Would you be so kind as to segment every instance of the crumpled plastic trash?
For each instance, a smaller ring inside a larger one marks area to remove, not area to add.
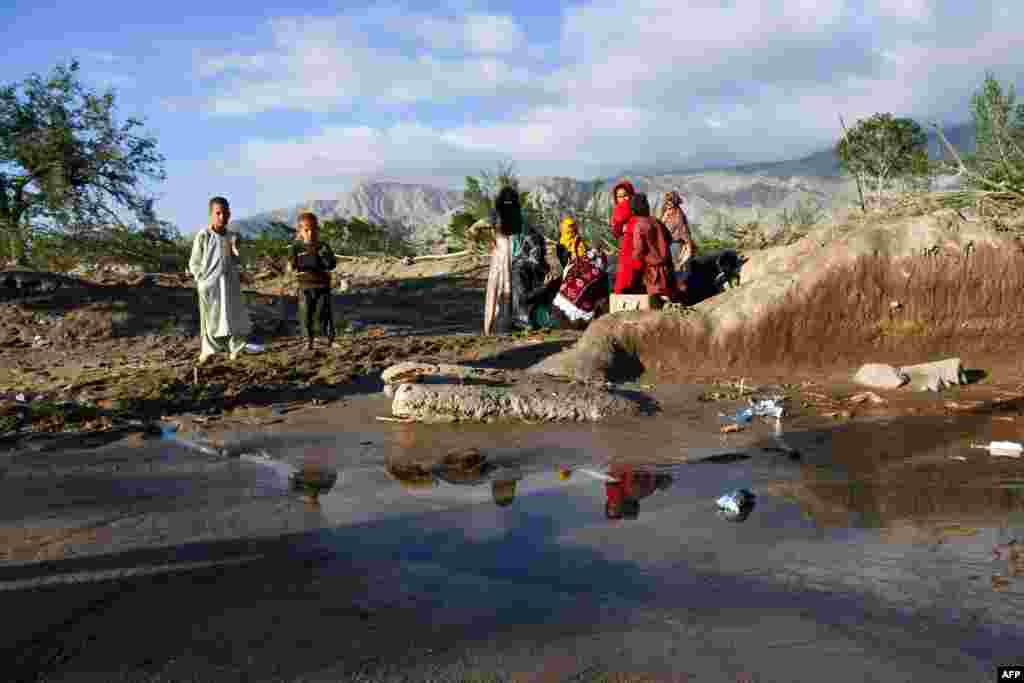
[[[739,409],[731,419],[731,420],[737,424],[745,424],[751,422],[754,414],[753,408]]]
[[[261,353],[265,352],[265,346],[260,344],[251,343],[247,343],[245,346],[246,353],[255,354]]]
[[[748,518],[755,504],[755,497],[753,493],[746,489],[738,489],[723,495],[717,499],[716,503],[718,507],[719,516],[728,521],[735,522],[742,522]]]
[[[579,468],[576,470],[591,477],[599,480],[611,483],[618,483],[618,479],[607,474],[595,471],[595,470],[583,468]]]
[[[751,401],[751,410],[753,415],[764,417],[768,417],[781,418],[784,413],[784,409],[782,403],[779,399],[765,399],[757,401]]]
[[[16,402],[24,403],[28,401],[27,396],[23,393],[18,393],[15,397]]]
[[[1006,441],[993,441],[988,444],[972,444],[972,448],[988,450],[992,456],[1016,457],[1019,458],[1024,454],[1024,447],[1021,443]]]
[[[732,416],[728,420],[736,424],[745,424],[750,423],[755,416],[762,417],[771,417],[779,419],[784,415],[784,409],[780,400],[772,398],[755,401],[751,399],[749,408],[740,409]]]

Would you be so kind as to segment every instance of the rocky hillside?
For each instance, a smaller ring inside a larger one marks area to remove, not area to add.
[[[801,201],[812,200],[828,208],[838,205],[848,206],[856,194],[851,182],[838,178],[814,177],[777,177],[730,172],[716,172],[692,175],[630,176],[638,190],[649,193],[657,206],[664,191],[677,189],[687,197],[689,214],[693,222],[704,225],[703,237],[725,237],[715,233],[711,219],[716,211],[738,220],[745,220],[756,215],[768,220]],[[396,233],[410,240],[424,252],[444,252],[444,228],[462,205],[461,192],[438,187],[392,183],[363,183],[337,199],[312,201],[242,219],[235,223],[245,235],[254,235],[275,220],[293,225],[300,211],[311,211],[323,218],[361,218],[391,227]],[[522,188],[529,191],[533,199],[558,215],[596,206],[600,212],[608,212],[611,205],[611,181],[594,196],[592,183],[569,178],[523,178]]]
[[[339,218],[361,218],[373,223],[389,226],[396,234],[407,238],[426,251],[443,251],[443,232],[452,214],[461,206],[462,192],[426,185],[389,182],[364,182],[334,199],[311,200],[303,203],[238,220],[235,225],[246,235],[254,235],[273,221],[281,221],[293,226],[299,213],[311,210],[322,219]]]
[[[842,176],[836,158],[830,149],[806,157],[787,161],[743,165],[726,168],[706,168],[666,173],[653,170],[623,173],[609,180],[595,196],[592,182],[563,177],[535,177],[522,179],[522,189],[530,191],[532,198],[558,215],[595,207],[602,212],[610,212],[612,184],[620,177],[629,177],[639,191],[648,192],[657,209],[664,192],[675,189],[686,195],[690,220],[698,226],[698,236],[704,238],[724,238],[724,224],[755,219],[768,223],[775,222],[784,210],[791,211],[801,203],[821,206],[825,220],[856,202],[856,188],[851,180]],[[452,215],[462,207],[462,193],[458,190],[422,184],[366,181],[335,199],[314,200],[236,221],[244,233],[253,235],[273,220],[293,224],[299,212],[309,210],[324,218],[361,218],[391,227],[397,235],[409,240],[425,253],[445,252],[444,233]],[[969,125],[947,128],[947,137],[962,150],[970,152],[973,129]],[[933,133],[929,139],[930,153],[935,159],[943,156]]]

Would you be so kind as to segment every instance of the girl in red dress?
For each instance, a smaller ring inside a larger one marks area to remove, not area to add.
[[[632,216],[630,201],[635,194],[635,189],[629,181],[622,181],[613,188],[614,207],[611,219],[611,226],[614,236],[620,240],[618,267],[613,290],[615,294],[640,293],[642,285],[640,281],[642,266],[633,259],[633,236],[627,227]]]

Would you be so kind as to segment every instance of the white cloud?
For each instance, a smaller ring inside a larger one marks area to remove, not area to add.
[[[425,42],[429,48],[444,50],[463,50],[473,53],[491,53],[512,52],[525,46],[526,39],[522,30],[512,17],[504,16],[474,14],[455,19],[443,19],[426,17],[418,21],[413,17],[409,22],[413,27],[413,32]]]
[[[876,10],[878,14],[884,17],[893,17],[918,21],[924,21],[930,18],[932,9],[930,0],[876,0]]]
[[[989,67],[1002,79],[1018,77],[1022,64],[1015,27],[1024,17],[1024,4],[1002,0],[980,0],[969,12],[955,0],[864,0],[737,0],[727,5],[715,0],[642,0],[626,3],[598,0],[567,9],[557,48],[546,55],[560,57],[558,68],[547,73],[517,58],[542,52],[526,26],[511,18],[469,13],[460,18],[412,17],[411,39],[429,47],[413,53],[369,44],[366,25],[389,24],[390,10],[368,17],[284,20],[272,23],[274,47],[263,52],[217,55],[197,61],[200,74],[225,81],[211,102],[214,112],[251,113],[284,106],[330,112],[354,102],[381,107],[424,102],[449,103],[461,113],[459,98],[473,98],[488,111],[469,124],[438,126],[426,122],[391,126],[364,120],[362,125],[328,127],[316,135],[286,141],[256,140],[240,147],[238,167],[263,175],[302,174],[317,178],[375,174],[443,177],[492,166],[496,160],[515,159],[524,173],[586,176],[591,168],[630,165],[724,154],[750,160],[794,157],[835,141],[840,113],[850,122],[878,111],[914,116],[924,123],[932,117],[967,116],[966,101]]]
[[[466,37],[468,45],[476,52],[508,52],[521,48],[526,42],[523,32],[511,17],[488,15],[476,15],[468,18],[466,22]]]
[[[248,114],[277,109],[289,109],[328,112],[362,99],[382,105],[449,101],[461,97],[489,97],[527,87],[535,80],[527,69],[499,55],[524,45],[523,33],[511,18],[475,14],[457,21],[403,16],[402,23],[415,25],[414,31],[438,50],[453,49],[458,53],[447,55],[429,51],[411,57],[396,45],[386,49],[370,45],[366,26],[386,26],[397,18],[392,10],[383,9],[360,17],[278,19],[269,23],[274,47],[263,52],[208,54],[200,51],[194,55],[194,73],[201,79],[216,80],[215,93],[207,98],[206,110],[216,114]]]
[[[382,174],[397,169],[407,173],[427,174],[443,172],[443,165],[468,164],[475,169],[482,163],[489,163],[489,155],[482,156],[469,149],[461,148],[447,140],[442,131],[418,124],[401,124],[386,128],[372,128],[367,126],[329,127],[314,135],[302,138],[279,140],[254,139],[239,146],[233,158],[218,162],[217,171],[233,175],[301,174],[305,178],[334,178]]]

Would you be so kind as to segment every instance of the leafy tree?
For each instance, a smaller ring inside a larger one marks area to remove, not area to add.
[[[115,98],[112,91],[99,94],[90,91],[78,80],[79,64],[74,60],[67,66],[58,66],[47,79],[35,74],[20,83],[0,88],[0,227],[9,258],[24,264],[32,235],[44,230],[57,231],[68,237],[93,236],[113,227],[128,230],[123,214],[136,217],[147,210],[145,194],[140,186],[143,179],[164,180],[163,157],[157,153],[155,139],[135,133],[143,121],[131,117],[122,124],[115,120]]]
[[[477,176],[466,176],[463,196],[464,210],[452,216],[446,235],[449,242],[449,251],[465,248],[481,248],[486,242],[485,236],[470,234],[469,227],[478,220],[489,220],[495,207],[494,202],[500,189],[508,185],[519,190],[519,180],[512,162],[500,162],[494,172],[483,171]],[[531,218],[525,195],[523,198],[524,216],[527,220]]]
[[[493,209],[493,197],[488,196],[479,178],[471,176],[467,176],[465,180],[465,188],[463,196],[467,214],[471,216],[476,220],[484,219],[488,217]]]
[[[330,219],[321,222],[321,239],[330,245],[336,253],[348,255],[383,254],[394,256],[414,256],[414,251],[406,239],[395,235],[388,227],[371,223],[360,218],[350,219]]]
[[[574,207],[570,213],[577,222],[581,234],[592,246],[608,249],[615,249],[617,243],[611,230],[610,223],[610,204],[606,207],[603,201],[604,189],[608,181],[599,177],[590,182],[581,206]]]
[[[251,239],[243,240],[241,248],[245,251],[243,261],[244,267],[248,268],[259,267],[266,264],[268,260],[278,269],[283,269],[288,250],[295,238],[295,229],[286,223],[278,221],[271,221],[269,225],[263,228]]]
[[[972,96],[971,110],[976,128],[976,150],[970,165],[991,183],[1004,184],[1008,188],[1024,189],[1024,116],[1024,104],[1015,104],[1015,90],[1013,84],[1009,84],[1005,92],[992,73],[987,73],[981,89]]]
[[[463,195],[466,212],[472,215],[477,220],[489,218],[494,208],[494,200],[499,190],[505,186],[511,186],[519,190],[519,181],[512,162],[504,162],[498,164],[495,172],[482,171],[477,177],[467,175]]]
[[[835,151],[842,167],[857,178],[858,183],[873,182],[876,192],[876,199],[880,202],[884,190],[893,180],[924,176],[928,173],[927,136],[919,124],[908,118],[894,118],[890,113],[877,113],[867,119],[859,120],[856,125],[845,133],[836,146]]]
[[[478,219],[474,213],[467,211],[461,211],[455,213],[452,217],[446,232],[449,253],[478,246],[479,241],[470,234],[469,229]]]

